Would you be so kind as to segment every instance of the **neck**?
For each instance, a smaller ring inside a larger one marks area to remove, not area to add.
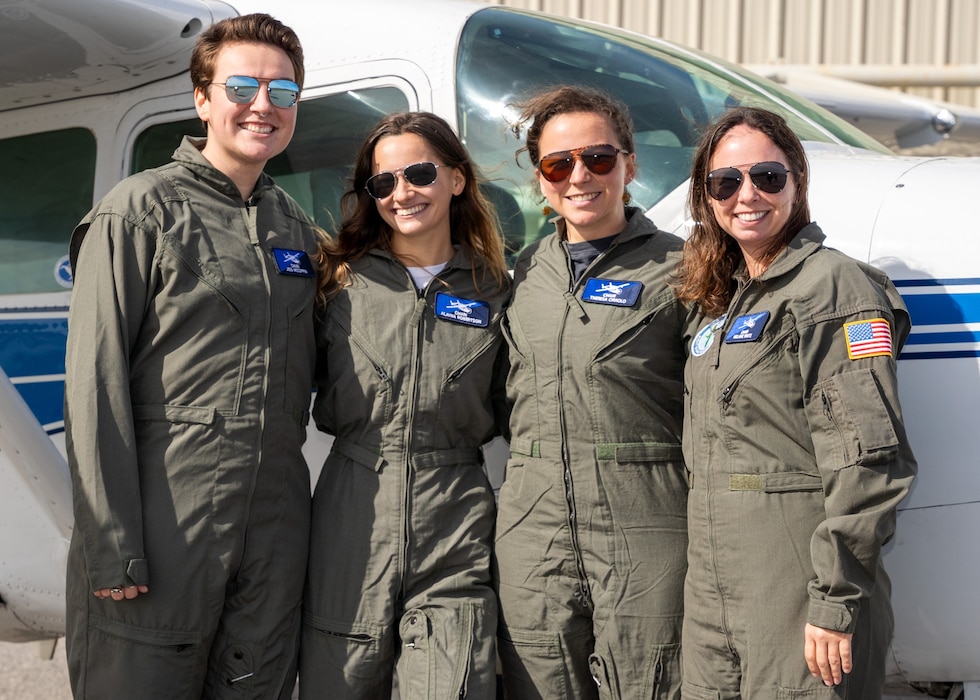
[[[612,220],[604,220],[598,223],[594,226],[586,226],[582,227],[569,224],[565,219],[565,236],[568,242],[576,243],[595,240],[616,235],[622,232],[627,227],[627,221],[624,209],[620,214]]]
[[[396,233],[392,238],[391,251],[405,266],[424,267],[445,263],[453,257],[455,251],[448,236],[442,237],[437,241],[409,238]]]
[[[214,167],[228,177],[238,189],[243,201],[247,201],[251,196],[264,167],[265,163],[245,165],[237,162],[230,162],[223,159],[219,153],[209,151],[207,143],[201,153]]]

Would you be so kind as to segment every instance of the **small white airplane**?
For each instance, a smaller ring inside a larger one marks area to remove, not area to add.
[[[780,111],[805,142],[812,167],[812,211],[835,247],[887,270],[904,295],[916,326],[899,363],[903,405],[921,474],[899,513],[898,533],[885,555],[894,586],[895,631],[889,677],[896,691],[980,700],[980,562],[975,534],[980,528],[980,469],[975,448],[980,400],[980,248],[970,205],[980,182],[980,159],[900,158],[843,120],[757,75],[694,51],[624,30],[520,10],[452,0],[365,0],[355,3],[240,0],[6,0],[0,13],[0,384],[0,641],[51,639],[64,634],[64,566],[72,519],[63,430],[64,349],[71,279],[65,263],[69,232],[97,199],[123,176],[167,161],[181,134],[199,132],[186,65],[196,34],[209,23],[231,14],[270,10],[299,33],[306,52],[307,74],[296,135],[288,151],[269,164],[269,171],[325,228],[332,228],[346,176],[366,130],[388,111],[414,109],[434,110],[454,124],[490,182],[486,190],[498,206],[507,243],[516,250],[548,230],[529,170],[514,164],[515,141],[506,128],[513,102],[527,91],[555,83],[594,83],[625,100],[635,120],[638,177],[630,192],[661,228],[684,234],[690,224],[685,208],[688,175],[698,130],[731,104],[750,103]],[[313,472],[321,465],[327,442],[313,431],[306,450]],[[496,459],[492,477],[499,481],[502,462]]]

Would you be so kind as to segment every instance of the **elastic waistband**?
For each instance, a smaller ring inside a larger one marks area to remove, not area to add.
[[[332,444],[331,452],[339,454],[357,463],[377,471],[384,465],[385,461],[379,450],[362,446],[352,441],[336,438]]]
[[[678,443],[654,442],[631,442],[629,443],[599,443],[594,445],[594,453],[597,460],[611,460],[619,463],[655,461],[659,462],[672,461],[681,461],[683,457],[682,446]],[[561,455],[561,443],[556,441],[513,439],[510,444],[511,453],[534,458],[559,459]]]
[[[425,469],[466,464],[470,465],[483,463],[482,451],[477,448],[453,448],[420,453],[410,457],[410,465],[417,469]],[[345,439],[335,439],[332,447],[332,451],[362,465],[377,471],[387,462],[380,449],[373,447],[368,447]]]

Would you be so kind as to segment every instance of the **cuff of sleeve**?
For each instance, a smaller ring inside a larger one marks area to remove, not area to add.
[[[853,633],[857,614],[856,610],[843,603],[836,603],[824,600],[817,600],[811,599],[809,602],[808,617],[807,621],[811,624],[826,629],[846,633]]]
[[[127,575],[132,584],[139,585],[149,585],[148,563],[146,559],[134,559],[127,562]]]

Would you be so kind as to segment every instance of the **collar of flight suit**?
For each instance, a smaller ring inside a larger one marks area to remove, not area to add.
[[[190,170],[200,179],[221,193],[240,200],[241,194],[238,188],[227,175],[217,169],[203,156],[202,151],[207,142],[207,138],[184,136],[181,143],[172,155],[173,161],[178,163]],[[264,193],[274,187],[274,180],[263,171],[256,183],[249,201],[254,202],[261,198]]]

